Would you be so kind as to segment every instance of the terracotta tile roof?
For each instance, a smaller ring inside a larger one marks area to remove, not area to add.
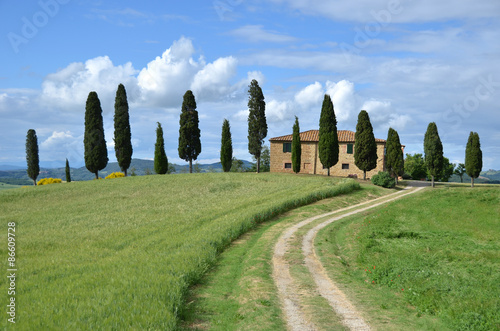
[[[310,131],[301,132],[300,135],[301,142],[319,142],[319,130],[308,130]],[[339,142],[355,142],[355,132],[347,130],[337,130]],[[286,142],[288,141],[292,142],[292,134],[278,137],[276,137],[268,140],[277,142],[282,141]],[[376,142],[386,142],[385,140],[376,138]]]

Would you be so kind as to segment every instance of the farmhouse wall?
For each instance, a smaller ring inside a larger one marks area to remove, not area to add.
[[[346,177],[351,176],[363,177],[363,171],[356,167],[354,163],[354,150],[355,148],[354,141],[339,142],[339,160],[337,164],[329,169],[332,176]],[[283,143],[291,143],[291,135],[270,139],[270,154],[271,158],[270,163],[271,172],[293,173],[292,164],[291,152],[284,152]],[[301,168],[300,173],[305,174],[318,174],[327,175],[327,169],[324,169],[319,158],[317,141],[301,141],[302,150],[301,157]],[[377,139],[377,167],[367,173],[367,179],[381,171],[385,171],[385,140]],[[300,134],[302,140],[302,136],[309,140],[316,140],[317,132],[312,130]],[[342,136],[346,136],[353,137],[354,132],[348,131],[343,131]],[[348,144],[353,146],[352,153],[348,153]]]

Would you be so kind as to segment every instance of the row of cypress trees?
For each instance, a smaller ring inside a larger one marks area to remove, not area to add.
[[[106,167],[108,160],[106,144],[104,136],[102,113],[99,99],[96,92],[90,92],[86,103],[84,143],[85,147],[85,162],[87,169],[98,177],[98,171]],[[197,156],[201,153],[201,146],[198,113],[196,109],[196,102],[192,91],[188,90],[184,95],[180,118],[179,141],[178,153],[181,158],[189,162],[191,173],[192,171],[192,160],[196,160]],[[131,134],[129,116],[129,110],[125,88],[122,83],[118,85],[115,101],[115,113],[114,117],[115,133],[114,140],[116,157],[121,170],[126,175],[131,162],[133,151],[131,141]],[[163,134],[163,130],[159,121],[156,133],[157,137],[155,146],[154,169],[159,174],[164,174],[168,172],[168,159],[165,152]]]
[[[430,122],[428,126],[424,139],[425,164],[431,176],[432,187],[434,187],[434,178],[442,171],[444,163],[443,148],[439,135],[436,123]],[[477,132],[470,132],[470,134],[466,145],[465,156],[465,171],[471,178],[471,187],[474,187],[474,179],[479,177],[482,167],[482,152],[480,146],[480,140]]]
[[[339,147],[337,131],[337,122],[332,101],[330,95],[325,95],[320,115],[318,151],[320,160],[324,168],[328,169],[326,174],[330,175],[330,168],[337,164],[339,157]],[[355,165],[364,172],[364,180],[366,180],[366,172],[375,168],[377,164],[377,148],[372,126],[367,112],[363,110],[359,113],[356,127],[354,157]],[[425,164],[431,175],[431,184],[434,188],[434,179],[443,170],[443,148],[436,125],[433,121],[428,126],[424,139]],[[404,159],[401,142],[397,131],[389,127],[386,143],[386,168],[390,175],[397,181],[398,176],[402,176],[404,172]],[[465,171],[471,178],[471,186],[474,187],[474,178],[478,177],[482,168],[482,152],[480,148],[479,135],[475,132],[471,132],[466,146],[465,165]],[[293,127],[292,150],[292,170],[296,173],[300,172],[301,158],[301,148],[299,122],[297,116]]]
[[[102,111],[100,101],[96,92],[92,90],[87,97],[85,112],[84,155],[86,168],[98,178],[98,172],[107,166],[108,160],[107,147],[104,133]],[[180,119],[179,140],[178,151],[179,157],[189,162],[190,174],[193,170],[192,161],[196,160],[201,151],[199,121],[196,102],[192,91],[188,90],[183,97]],[[128,103],[126,91],[123,84],[119,84],[115,97],[114,132],[114,141],[116,157],[121,170],[126,175],[131,163],[133,150],[131,142],[131,134]],[[257,80],[252,80],[249,86],[248,148],[250,153],[257,158],[257,171],[260,172],[260,158],[264,139],[267,135],[267,127],[264,96]],[[31,129],[27,133],[26,150],[28,169],[28,176],[33,179],[35,185],[39,171],[38,144],[35,130]],[[154,167],[157,174],[164,174],[168,172],[168,159],[165,152],[163,134],[163,130],[159,121],[156,133]],[[230,170],[232,162],[232,144],[229,121],[225,119],[223,123],[221,146],[221,163],[225,172]],[[70,182],[69,163],[66,159],[66,180]]]
[[[337,127],[337,122],[331,97],[327,94],[325,94],[320,115],[318,151],[319,157],[323,167],[327,169],[327,175],[330,176],[330,168],[337,164],[339,159],[339,145]],[[364,179],[366,179],[366,172],[375,168],[377,164],[377,147],[372,127],[368,113],[363,109],[358,116],[358,121],[356,127],[354,157],[356,166],[364,172]],[[292,150],[292,170],[297,173],[300,172],[301,156],[299,128],[299,122],[297,116],[293,127]],[[390,133],[391,141],[394,140],[393,145],[396,151],[398,142],[399,144],[399,151],[401,151],[401,156],[397,155],[394,157],[398,160],[402,158],[401,144],[399,143],[399,136],[392,137],[395,131],[391,129]],[[391,164],[390,170],[402,167],[398,163]]]
[[[96,92],[91,91],[86,102],[84,143],[85,149],[85,162],[87,169],[98,177],[98,171],[107,166],[108,158],[103,126],[102,109]],[[181,109],[178,152],[180,157],[189,162],[190,173],[192,173],[192,163],[201,152],[199,121],[195,97],[189,89],[184,95]],[[133,151],[132,146],[128,103],[124,84],[119,84],[115,97],[114,136],[116,158],[125,176],[130,165]],[[257,159],[257,172],[260,172],[260,158],[264,139],[267,135],[267,127],[264,96],[258,83],[255,79],[249,84],[248,150]],[[338,162],[339,148],[337,130],[337,122],[332,101],[330,95],[325,95],[322,106],[319,127],[319,143],[318,149],[320,161],[330,174],[330,168]],[[359,113],[356,127],[354,157],[356,166],[364,172],[364,180],[367,172],[375,168],[377,163],[377,148],[372,126],[367,112],[363,110]],[[434,178],[443,168],[443,150],[435,122],[429,124],[424,140],[425,162],[431,176],[432,184],[434,188]],[[389,128],[386,146],[386,167],[391,175],[396,178],[403,174],[404,162],[399,136],[396,130]],[[482,168],[482,156],[478,133],[471,132],[467,143],[465,167],[466,172],[472,179],[477,178]],[[31,128],[27,135],[26,150],[28,169],[28,175],[35,182],[39,172],[38,147],[36,132]],[[222,129],[221,148],[220,155],[223,171],[229,171],[232,163],[232,143],[229,120],[224,119]],[[168,172],[168,160],[164,149],[163,130],[158,121],[154,163],[155,171],[161,175]],[[300,130],[297,116],[293,128],[292,153],[292,167],[294,172],[300,172],[301,156]],[[69,163],[66,159],[66,179],[70,182]]]

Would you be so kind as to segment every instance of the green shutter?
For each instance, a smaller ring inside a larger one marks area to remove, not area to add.
[[[347,144],[347,154],[353,154],[353,144]]]

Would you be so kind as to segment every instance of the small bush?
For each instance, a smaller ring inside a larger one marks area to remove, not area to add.
[[[116,178],[125,177],[124,173],[120,172],[114,172],[105,177],[105,179],[111,179]]]
[[[58,178],[43,178],[37,182],[37,185],[45,185],[58,183],[62,183],[62,180]]]
[[[390,176],[388,172],[380,172],[376,175],[375,175],[371,178],[371,182],[375,185],[380,186],[387,188],[391,188],[395,187],[395,179]]]

